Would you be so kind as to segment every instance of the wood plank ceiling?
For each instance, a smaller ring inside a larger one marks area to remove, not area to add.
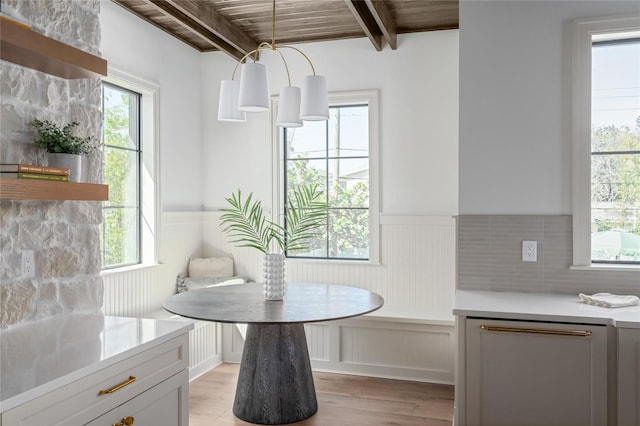
[[[276,0],[276,41],[277,45],[364,37],[368,37],[375,49],[381,51],[388,44],[392,50],[397,48],[396,34],[431,31],[458,28],[458,16],[459,0]],[[112,0],[126,9],[200,51],[211,51],[220,50],[238,59],[257,47],[260,42],[271,42],[273,4],[272,0]]]

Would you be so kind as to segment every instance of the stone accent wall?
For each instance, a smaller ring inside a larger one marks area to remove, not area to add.
[[[69,312],[98,312],[102,306],[103,294],[103,282],[100,276],[101,262],[99,238],[99,226],[102,221],[101,203],[86,201],[18,201],[2,200],[0,204],[0,328]],[[101,79],[67,80],[4,61],[0,61],[0,163],[48,164],[46,154],[37,149],[32,142],[33,134],[29,124],[34,118],[50,120],[62,125],[75,121],[80,122],[79,133],[100,139],[102,118],[101,109]],[[2,0],[2,14],[31,26],[33,30],[93,54],[99,55],[100,37],[100,0]],[[84,182],[98,183],[102,181],[102,152],[98,150],[84,159]],[[36,277],[27,280],[21,277],[22,250],[34,250]]]

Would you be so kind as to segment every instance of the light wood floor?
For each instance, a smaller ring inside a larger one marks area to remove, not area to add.
[[[453,386],[325,373],[313,373],[319,408],[317,413],[310,418],[291,425],[342,426],[381,426],[385,425],[412,426],[416,425],[441,426],[452,424],[454,392]],[[200,426],[252,425],[235,417],[232,412],[238,369],[238,364],[222,364],[190,383],[189,426]]]

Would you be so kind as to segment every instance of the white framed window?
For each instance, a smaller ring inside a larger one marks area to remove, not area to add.
[[[305,184],[316,184],[324,193],[330,209],[321,235],[313,241],[308,251],[287,253],[287,258],[321,260],[379,262],[378,129],[378,91],[360,91],[354,92],[331,93],[329,97],[330,117],[328,121],[306,122],[299,128],[279,128],[274,125],[274,189],[274,206],[280,217],[284,217],[287,194],[295,187]],[[277,117],[277,97],[273,102],[274,117]]]
[[[572,139],[573,149],[573,267],[636,267],[640,262],[640,16],[624,16],[576,20],[572,27],[573,105]]]
[[[160,223],[158,125],[158,108],[159,86],[131,75],[116,68],[110,67],[108,77],[103,79],[102,101],[103,107],[103,163],[104,182],[109,185],[109,200],[103,203],[103,221],[101,227],[101,242],[103,271],[113,270],[140,265],[149,265],[157,263],[157,248]]]

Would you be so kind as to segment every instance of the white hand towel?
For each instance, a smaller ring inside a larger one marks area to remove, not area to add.
[[[632,295],[616,295],[609,293],[597,293],[590,296],[581,293],[579,294],[580,302],[597,306],[609,308],[615,308],[619,307],[632,306],[640,304],[640,298]]]

